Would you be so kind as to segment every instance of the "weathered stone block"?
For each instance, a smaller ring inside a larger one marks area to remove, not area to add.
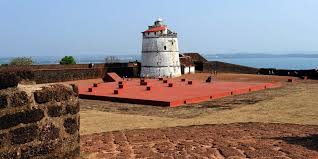
[[[74,106],[70,105],[67,105],[66,108],[66,114],[73,114],[71,115],[77,114],[80,110],[80,105],[78,101]]]
[[[68,100],[73,94],[73,90],[64,86],[65,85],[53,85],[50,87],[45,87],[40,90],[34,92],[34,96],[37,103],[41,104],[46,103],[52,101],[58,101]]]
[[[45,143],[40,145],[32,146],[24,148],[21,149],[21,158],[24,159],[30,159],[39,156],[45,156],[53,152],[57,149],[59,149],[60,145],[59,144],[49,143]]]
[[[21,123],[27,124],[29,123],[33,123],[41,120],[44,116],[44,112],[40,109],[33,109],[35,110],[25,111],[23,116],[22,119]]]
[[[72,134],[76,133],[79,129],[79,124],[77,124],[77,120],[76,119],[68,118],[64,121],[64,123],[65,131],[70,134]]]
[[[72,88],[74,92],[74,94],[77,98],[79,94],[79,90],[77,85],[73,84],[71,84]]]
[[[17,152],[0,152],[0,159],[17,159],[18,157]]]
[[[63,110],[61,106],[49,106],[48,109],[48,116],[53,117],[61,117],[59,116],[63,115]]]
[[[42,110],[38,109],[34,109],[34,110],[27,111],[15,113],[16,114],[10,114],[0,117],[0,129],[6,129],[11,127],[16,126],[21,123],[27,124],[29,123],[33,123],[39,121],[44,117],[44,113]]]
[[[59,136],[60,131],[58,127],[57,129],[53,124],[47,124],[43,126],[42,126],[40,131],[39,138],[40,141],[48,141],[53,140],[58,138]]]
[[[22,91],[21,92],[17,92],[13,93],[10,97],[11,105],[13,107],[19,107],[24,106],[30,103],[29,98],[26,92]]]
[[[11,87],[16,87],[18,84],[20,80],[20,77],[16,75],[16,73],[3,72],[1,73],[0,74],[0,89],[5,89]]]
[[[79,155],[80,153],[80,147],[78,147],[73,150],[67,153],[63,156],[63,158],[68,159],[72,159]]]
[[[57,93],[54,99],[57,101],[61,101],[68,100],[73,94],[73,90],[62,85],[55,85],[55,89],[57,90]]]
[[[2,133],[4,134],[0,134],[0,148],[4,147],[7,142],[7,133]]]
[[[26,127],[23,127],[10,131],[9,136],[10,134],[10,139],[12,144],[24,144],[32,141],[37,138],[38,134],[38,126],[34,125]]]
[[[46,89],[44,90],[39,90],[34,92],[34,97],[36,102],[40,104],[45,103],[46,103],[52,100],[53,98],[52,94],[50,93],[53,93]]]
[[[9,107],[8,106],[8,95],[4,94],[0,94],[0,109],[3,108]]]

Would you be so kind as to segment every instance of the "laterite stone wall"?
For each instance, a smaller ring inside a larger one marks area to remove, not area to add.
[[[40,158],[76,158],[80,152],[79,141],[80,143],[79,130],[80,122],[79,111],[78,90],[76,86],[59,85],[41,86],[29,85],[31,86],[20,86],[17,88],[11,88],[0,90],[0,159],[17,159]]]
[[[257,73],[259,69],[257,68],[250,67],[239,65],[228,63],[223,62],[219,61],[211,61],[203,63],[203,72],[210,72],[215,71],[225,73],[236,73],[251,74],[255,74]]]

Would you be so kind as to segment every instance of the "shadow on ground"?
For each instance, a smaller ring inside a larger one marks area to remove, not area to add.
[[[318,134],[312,134],[312,135],[301,137],[302,136],[290,137],[281,137],[275,138],[273,139],[282,140],[286,142],[286,143],[295,145],[299,145],[308,149],[313,150],[318,152]]]

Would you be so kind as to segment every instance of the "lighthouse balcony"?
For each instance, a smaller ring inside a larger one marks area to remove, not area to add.
[[[149,34],[145,33],[144,35],[143,33],[143,38],[163,38],[161,37],[166,38],[177,38],[177,33],[163,34]]]

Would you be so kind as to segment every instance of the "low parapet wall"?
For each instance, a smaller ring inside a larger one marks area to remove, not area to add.
[[[88,66],[84,65],[78,65],[80,66],[72,65],[68,66],[68,65],[55,65],[49,65],[47,66],[43,65],[39,66],[35,65],[33,66],[28,66],[24,67],[18,66],[12,66],[0,67],[0,79],[0,83],[3,83],[8,82],[16,76],[18,81],[23,80],[27,80],[34,81],[38,84],[47,83],[61,82],[68,81],[88,79],[101,78],[104,76],[105,72],[105,67],[101,67],[100,65],[89,68]],[[6,78],[11,78],[9,79]]]
[[[34,81],[38,84],[46,83],[61,82],[79,80],[90,79],[101,78],[103,77],[105,73],[105,69],[103,68],[85,68],[80,69],[58,69],[38,70],[33,70],[34,76],[33,82]]]
[[[29,86],[0,90],[0,159],[11,159],[40,158],[74,158],[79,156],[80,151],[79,122],[79,113],[78,90],[76,86],[54,85],[46,86],[41,88],[37,86]]]
[[[0,67],[0,84],[1,82],[0,89],[4,88],[16,86],[21,80],[29,81],[33,81],[38,84],[49,83],[61,82],[79,80],[102,78],[104,77],[105,73],[110,72],[115,72],[121,77],[125,76],[130,77],[139,77],[140,71],[140,63],[113,63],[109,64],[100,64],[90,65],[86,64],[70,65],[42,65],[20,66],[4,66]]]
[[[92,65],[90,64],[72,64],[68,65],[54,64],[44,64],[42,65],[33,65],[15,66],[2,66],[0,67],[0,71],[4,71],[9,69],[16,70],[24,69],[39,70],[43,69],[47,70],[52,69],[83,69],[92,68]],[[105,64],[94,64],[93,68],[104,68],[105,66]]]

